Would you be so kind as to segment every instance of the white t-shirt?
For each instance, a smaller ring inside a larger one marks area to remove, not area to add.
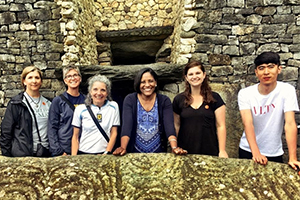
[[[89,113],[86,107],[87,106],[83,104],[77,106],[74,112],[73,118],[72,125],[81,129],[82,130],[80,139],[79,144],[79,151],[87,153],[100,153],[105,151],[108,143],[100,131],[97,127]],[[113,101],[106,101],[106,103],[100,108],[94,105],[91,105],[91,109],[96,117],[97,120],[99,116],[99,121],[101,126],[106,133],[110,139],[110,131],[113,126],[119,126],[120,124],[119,108],[117,103]]]
[[[291,85],[287,83],[277,81],[277,86],[272,92],[267,95],[261,95],[258,90],[258,84],[239,90],[238,98],[239,110],[245,110],[250,109],[252,114],[257,144],[260,151],[262,155],[273,157],[283,155],[282,142],[281,137],[283,132],[284,122],[284,113],[290,111],[299,111],[298,103],[295,88]],[[240,148],[246,151],[251,152],[249,144],[246,138],[245,131],[244,131],[240,141]]]

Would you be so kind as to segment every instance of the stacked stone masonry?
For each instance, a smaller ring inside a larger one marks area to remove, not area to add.
[[[98,64],[99,59],[101,65],[111,65],[110,59],[111,53],[109,49],[110,44],[103,42],[97,42],[95,35],[95,31],[107,31],[130,30],[140,28],[158,27],[169,26],[173,26],[175,21],[179,19],[177,15],[180,10],[181,5],[183,9],[184,0],[175,0],[171,1],[167,0],[153,0],[147,1],[141,0],[137,1],[117,0],[104,0],[90,1],[86,0],[76,1],[64,1],[60,0],[56,2],[62,7],[61,15],[62,13],[61,26],[66,37],[65,44],[65,54],[62,58],[64,65],[71,63],[76,63],[81,65]],[[171,37],[166,39],[165,46],[172,46]],[[97,53],[97,48],[104,49],[99,56]]]
[[[205,65],[214,89],[220,93],[227,103],[227,115],[228,139],[233,145],[228,145],[229,154],[235,158],[239,138],[241,134],[241,123],[235,123],[240,120],[236,99],[239,89],[257,82],[254,72],[253,63],[254,58],[262,52],[271,50],[279,53],[282,60],[283,72],[278,79],[293,84],[299,93],[300,83],[298,79],[299,75],[300,53],[300,1],[294,0],[155,0],[57,0],[0,0],[0,64],[1,68],[0,89],[0,117],[4,116],[5,108],[10,98],[22,90],[19,79],[23,67],[30,64],[34,64],[43,70],[45,77],[42,90],[44,95],[52,98],[64,90],[63,80],[59,79],[55,72],[63,66],[72,63],[82,66],[98,66],[100,71],[103,67],[111,64],[110,43],[96,40],[96,31],[107,32],[111,31],[134,30],[138,28],[173,26],[173,33],[165,39],[161,49],[170,49],[169,62],[173,64],[184,64],[192,60],[201,60]],[[173,83],[162,86],[164,93],[172,97],[183,89],[181,80],[179,79]],[[102,49],[100,55],[98,49]],[[135,66],[123,66],[129,68]],[[114,82],[114,76],[110,75]],[[300,122],[297,115],[297,122]]]

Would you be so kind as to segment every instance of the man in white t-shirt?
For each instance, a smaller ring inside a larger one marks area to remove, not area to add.
[[[293,169],[297,170],[297,166],[300,167],[300,163],[297,159],[297,126],[295,120],[295,112],[299,110],[295,88],[290,84],[277,81],[278,74],[281,73],[282,67],[280,64],[280,56],[276,53],[270,52],[266,52],[259,55],[255,60],[255,73],[259,81],[259,83],[240,90],[238,96],[238,103],[244,127],[244,131],[240,141],[239,150],[239,158],[245,158],[252,159],[257,163],[264,165],[266,165],[268,161],[283,162],[282,157],[283,153],[281,137],[284,128],[286,139],[289,151],[289,164]]]

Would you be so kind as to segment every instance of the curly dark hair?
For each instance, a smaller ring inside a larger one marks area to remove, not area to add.
[[[187,64],[184,69],[183,74],[185,82],[185,89],[183,93],[185,97],[185,100],[184,105],[187,106],[191,105],[193,101],[193,99],[191,95],[191,89],[190,85],[186,79],[185,77],[187,76],[188,70],[194,67],[199,67],[202,71],[204,74],[205,70],[205,69],[202,63],[198,61],[194,61]],[[211,86],[210,88],[208,81],[208,76],[206,76],[201,85],[201,90],[200,94],[203,96],[203,102],[207,103],[214,102],[215,102],[215,99],[213,98]]]

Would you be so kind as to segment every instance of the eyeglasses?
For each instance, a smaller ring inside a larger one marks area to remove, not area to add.
[[[78,74],[72,74],[74,75],[69,75],[65,76],[65,79],[71,80],[73,78],[75,79],[81,76]]]
[[[264,70],[265,68],[272,69],[276,66],[278,65],[273,63],[272,63],[268,63],[270,64],[262,65],[257,66],[257,69],[260,70]]]

